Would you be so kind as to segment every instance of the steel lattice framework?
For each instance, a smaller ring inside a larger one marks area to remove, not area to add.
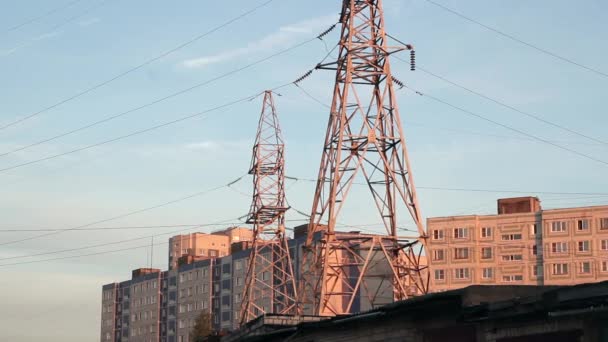
[[[300,311],[320,315],[335,315],[357,311],[356,306],[364,302],[373,307],[428,291],[428,272],[422,253],[426,235],[422,221],[394,90],[388,56],[399,51],[412,49],[411,46],[391,46],[387,44],[381,0],[343,0],[338,61],[318,65],[319,69],[336,70],[336,77],[332,103],[302,264],[302,279],[299,290]],[[388,235],[371,235],[355,233],[335,233],[336,222],[357,175],[365,179]],[[418,230],[418,235],[410,237],[399,236],[397,232],[397,210],[406,207]]]
[[[249,173],[253,175],[254,192],[248,222],[253,225],[253,241],[247,271],[244,291],[240,314],[240,323],[243,324],[265,313],[294,314],[297,308],[296,303],[297,294],[293,269],[285,231],[285,213],[288,209],[286,202],[284,187],[285,180],[284,169],[284,144],[273,98],[272,91],[264,91],[263,105],[254,146],[251,167]]]

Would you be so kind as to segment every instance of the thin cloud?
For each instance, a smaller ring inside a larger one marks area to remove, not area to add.
[[[193,69],[202,68],[213,64],[220,63],[261,51],[269,49],[273,49],[284,46],[293,41],[297,36],[314,33],[325,28],[335,22],[336,18],[335,15],[329,15],[318,17],[281,27],[275,32],[270,34],[263,38],[249,43],[245,46],[211,55],[185,60],[180,63],[180,66],[189,69]]]
[[[96,24],[102,21],[101,20],[100,18],[92,18],[90,19],[84,20],[79,22],[78,24],[82,27],[84,27]]]

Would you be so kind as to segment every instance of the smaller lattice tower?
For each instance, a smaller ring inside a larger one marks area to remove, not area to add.
[[[253,225],[253,241],[247,271],[244,291],[240,314],[240,323],[243,324],[265,313],[296,314],[296,288],[294,274],[285,231],[285,213],[288,209],[285,196],[284,151],[284,144],[273,98],[273,91],[264,91],[263,105],[254,146],[251,167],[249,172],[253,177],[253,198],[247,223]]]

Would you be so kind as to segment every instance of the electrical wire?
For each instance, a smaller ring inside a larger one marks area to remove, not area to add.
[[[116,241],[80,247],[61,250],[46,252],[24,255],[15,256],[0,258],[0,261],[6,260],[10,260],[34,257],[47,255],[58,254],[69,252],[84,250],[94,248],[102,247],[119,244],[136,241],[172,234],[188,231],[205,227],[213,226],[230,222],[237,220],[239,218],[232,218],[234,219],[225,220],[218,222],[211,223],[198,225],[191,228],[185,229],[174,230],[169,232],[143,236],[134,238],[118,240]]]
[[[75,0],[64,4],[58,7],[56,7],[40,15],[25,20],[20,23],[8,28],[0,33],[3,35],[19,29],[27,25],[31,24],[47,17],[55,13],[70,7],[84,0]]]
[[[491,122],[500,126],[524,135],[533,140],[537,140],[585,157],[604,164],[608,164],[603,161],[579,152],[557,144],[551,141],[543,139],[495,121],[465,110],[459,107],[454,106],[444,101],[434,97],[432,99],[462,111],[466,113]],[[511,190],[499,190],[477,189],[451,188],[429,187],[423,187],[417,186],[416,189],[419,189],[453,191],[487,192],[504,193],[522,193],[527,194],[531,193],[540,194],[559,194],[582,195],[603,195],[606,193],[584,193],[562,192],[549,192],[543,191],[539,192],[537,191],[531,192]],[[324,107],[330,107],[321,101],[313,96],[302,87],[301,84],[296,84],[297,88],[302,91],[305,95]],[[428,96],[430,99],[431,96],[418,91],[404,85],[404,87],[409,89],[421,96]],[[302,178],[290,177],[286,177],[287,179],[302,180]],[[315,180],[307,179],[307,181],[317,182]],[[361,185],[366,185],[363,183],[358,183]]]
[[[31,264],[45,262],[61,260],[94,256],[112,253],[124,251],[128,251],[137,249],[148,248],[152,246],[156,246],[165,245],[170,242],[161,242],[163,243],[141,245],[107,251],[95,252],[96,253],[83,254],[71,256],[60,257],[48,259],[40,260],[28,261],[20,262],[5,264],[0,264],[0,267],[14,266],[16,265]]]
[[[179,50],[194,43],[223,28],[245,17],[270,4],[273,0],[268,0],[246,11],[199,35],[170,49],[120,73],[108,79],[96,84],[62,100],[35,112],[27,115],[21,118],[0,126],[0,131],[30,119],[80,97],[123,77],[132,73]]]
[[[608,74],[597,69],[585,65],[568,58],[562,56],[531,43],[525,41],[505,32],[485,24],[443,5],[431,0],[423,0],[435,6],[453,14],[463,19],[478,25],[486,29],[504,37],[533,49],[544,54],[594,73],[603,77],[608,78]]]
[[[416,186],[417,189],[435,190],[450,191],[473,192],[503,193],[531,194],[559,195],[578,195],[601,196],[608,196],[608,193],[590,192],[560,192],[538,191],[524,191],[516,190],[494,189],[465,188],[434,187],[423,186]],[[297,177],[290,175],[285,177],[286,179],[310,182],[316,183],[318,181],[316,179]],[[353,184],[359,185],[363,185],[367,186],[367,183],[355,182]]]
[[[71,229],[71,231],[93,231],[116,230],[128,230],[151,229],[157,229],[177,227],[190,227],[199,226],[200,222],[196,224],[185,224],[163,225],[139,226],[125,226],[103,227],[98,227],[75,229]],[[22,229],[10,228],[8,229],[0,229],[0,233],[28,232],[38,232],[55,231],[59,231],[63,229],[59,228],[28,228]]]
[[[431,95],[426,94],[421,92],[406,85],[404,88],[408,89],[418,95],[426,97],[436,102],[438,102],[469,115],[496,125],[520,134],[541,142],[590,160],[603,164],[608,166],[608,162],[602,160],[581,152],[560,145],[513,127],[507,125],[481,115],[470,111],[452,104],[448,102]]]
[[[104,0],[87,8],[81,12],[68,18],[53,26],[47,30],[45,30],[46,34],[50,34],[62,27],[86,15],[94,10],[99,8],[113,0]],[[44,32],[39,38],[35,38],[23,41],[18,45],[8,50],[10,54],[11,53],[21,48],[28,46],[28,41],[40,40],[45,34]],[[0,129],[4,129],[1,126]]]
[[[152,106],[159,103],[189,92],[235,74],[242,71],[263,63],[291,51],[308,44],[316,39],[316,37],[299,43],[257,60],[241,67],[237,68],[205,81],[154,100],[128,110],[105,118],[66,132],[11,150],[0,154],[1,157],[52,141],[87,129],[113,120]]]
[[[495,103],[501,106],[538,121],[576,135],[601,144],[608,146],[608,142],[602,140],[588,135],[556,123],[548,120],[541,117],[521,110],[511,105],[509,105],[503,102],[457,83],[437,74],[427,70],[418,66],[417,70],[441,80],[447,83],[462,89],[470,93]],[[409,62],[397,56],[393,56],[397,59],[408,64]]]
[[[204,195],[229,186],[241,180],[245,175],[239,177],[235,180],[227,184],[215,187],[165,202],[160,204],[136,210],[123,214],[109,218],[78,226],[38,235],[31,237],[0,243],[0,246],[3,246],[38,239],[44,237],[51,236],[77,229],[85,228],[99,224],[127,217],[156,209],[180,202],[185,200]]]

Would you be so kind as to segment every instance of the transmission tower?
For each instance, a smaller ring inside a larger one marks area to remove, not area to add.
[[[300,312],[331,316],[361,310],[365,307],[374,307],[428,291],[428,272],[423,255],[423,248],[426,236],[422,221],[397,104],[393,82],[401,83],[392,77],[389,62],[389,55],[404,50],[414,51],[411,46],[388,46],[381,0],[343,0],[338,61],[318,65],[319,69],[336,70],[336,78],[330,115],[316,188],[302,263],[302,282],[299,291]],[[386,230],[386,235],[335,232],[335,227],[350,190],[357,176],[365,179]],[[397,210],[408,211],[417,228],[417,233],[409,237],[398,235]]]
[[[254,146],[251,167],[249,173],[253,175],[253,181],[254,187],[253,198],[247,222],[253,225],[253,241],[247,271],[244,291],[240,314],[240,323],[243,324],[265,313],[292,314],[296,313],[296,291],[294,274],[285,231],[285,213],[288,209],[286,203],[284,187],[285,180],[284,171],[284,144],[271,91],[265,91],[263,105]]]

